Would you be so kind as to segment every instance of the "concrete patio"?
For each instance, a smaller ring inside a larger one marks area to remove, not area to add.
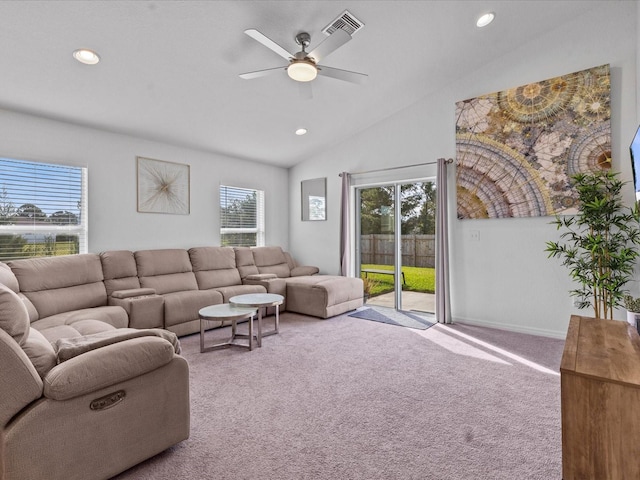
[[[411,311],[411,310],[431,313],[435,313],[435,294],[410,291],[402,291],[402,310]],[[394,308],[394,292],[390,292],[370,298],[367,302],[368,305],[373,305]]]

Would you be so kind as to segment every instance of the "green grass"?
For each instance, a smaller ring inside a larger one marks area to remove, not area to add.
[[[404,274],[406,284],[402,286],[402,290],[429,293],[435,293],[435,268],[410,267],[401,267]],[[393,281],[394,277],[390,275],[367,273],[368,278],[371,283],[371,296],[374,296],[393,291],[394,287]],[[386,265],[363,264],[360,268],[367,269],[394,270],[392,266]],[[365,274],[360,274],[363,279]]]

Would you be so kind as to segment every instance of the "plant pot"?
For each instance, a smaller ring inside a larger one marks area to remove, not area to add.
[[[627,321],[631,326],[636,327],[637,327],[638,323],[639,320],[640,322],[640,313],[635,312],[627,311]]]

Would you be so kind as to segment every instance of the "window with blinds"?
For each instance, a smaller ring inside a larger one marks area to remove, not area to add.
[[[23,258],[83,253],[87,253],[87,168],[0,158],[0,261]]]
[[[220,236],[220,242],[222,246],[265,246],[264,197],[264,191],[220,185],[220,217],[221,221]]]

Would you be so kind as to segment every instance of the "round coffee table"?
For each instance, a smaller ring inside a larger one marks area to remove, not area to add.
[[[236,306],[228,304],[220,304],[205,307],[199,310],[200,326],[200,353],[204,352],[234,346],[247,348],[251,351],[253,348],[253,340],[255,337],[253,331],[253,318],[258,309]],[[224,321],[229,319],[232,323],[232,333],[231,337],[228,341],[212,345],[206,348],[204,346],[204,325],[206,320]],[[249,318],[249,334],[237,334],[237,321]],[[235,342],[236,338],[248,338],[248,344],[240,343]],[[260,343],[256,337],[258,347]]]
[[[260,293],[256,293],[252,294],[246,294],[234,296],[229,299],[230,304],[240,307],[258,307],[258,330],[257,341],[259,348],[261,345],[262,337],[277,334],[279,333],[279,306],[284,302],[284,297],[278,294]],[[262,309],[275,305],[275,327],[273,330],[262,333]]]

